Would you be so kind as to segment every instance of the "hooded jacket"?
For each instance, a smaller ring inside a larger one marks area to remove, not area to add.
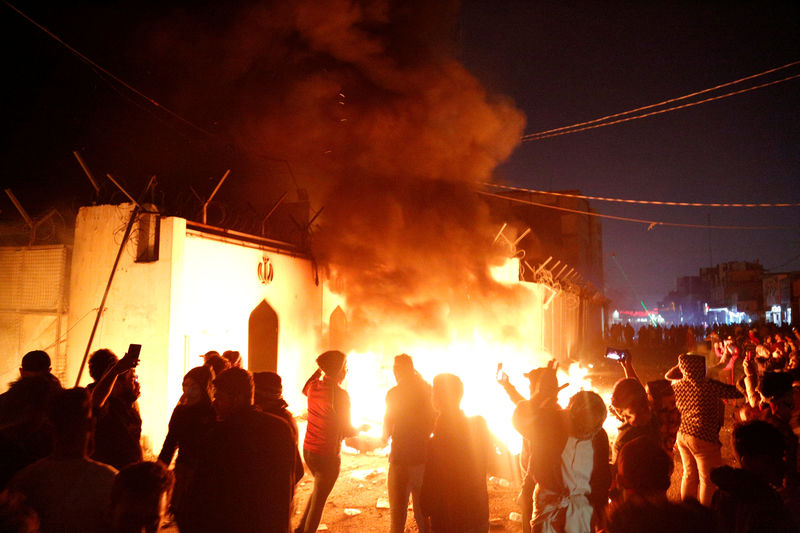
[[[705,441],[719,444],[719,433],[724,417],[724,406],[721,400],[725,398],[741,398],[742,394],[734,386],[725,384],[715,380],[706,378],[706,371],[705,358],[701,355],[686,353],[679,356],[679,368],[682,375],[681,379],[672,382],[672,386],[675,393],[677,407],[681,414],[681,421],[679,432]],[[669,373],[668,378],[673,374]]]

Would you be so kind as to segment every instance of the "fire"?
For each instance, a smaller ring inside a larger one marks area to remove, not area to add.
[[[465,391],[461,407],[467,415],[479,415],[485,418],[493,434],[504,443],[511,453],[520,453],[522,438],[510,423],[514,405],[497,381],[497,370],[499,362],[511,382],[524,397],[529,397],[529,383],[523,374],[534,368],[545,366],[552,357],[542,346],[541,330],[544,326],[542,307],[544,290],[534,284],[517,282],[510,273],[517,272],[513,263],[494,270],[493,275],[506,283],[521,285],[531,296],[520,308],[509,309],[506,316],[498,316],[488,312],[470,325],[456,323],[450,338],[436,342],[426,338],[408,342],[410,336],[407,331],[403,337],[408,344],[400,346],[391,338],[373,339],[372,345],[386,347],[382,350],[366,351],[351,351],[348,355],[348,373],[345,384],[351,398],[353,424],[357,426],[366,423],[371,428],[368,434],[375,437],[381,437],[386,392],[395,385],[392,367],[394,355],[404,352],[412,356],[416,369],[426,381],[431,382],[435,375],[446,372],[459,376],[463,382]],[[566,386],[559,394],[559,404],[566,407],[570,397],[578,391],[593,389],[589,369],[574,363],[558,370],[559,383]],[[511,330],[523,333],[502,335],[496,332]],[[613,430],[614,421],[610,419],[606,422],[607,430]],[[607,402],[609,394],[602,394]]]
[[[522,438],[510,424],[514,406],[495,378],[498,360],[486,354],[499,353],[482,344],[472,345],[458,345],[437,349],[421,346],[408,351],[413,354],[418,372],[429,382],[437,373],[448,372],[458,375],[465,384],[465,393],[461,406],[467,415],[479,415],[485,418],[493,434],[514,454],[521,452]],[[371,352],[351,352],[348,356],[348,372],[346,387],[351,397],[353,424],[357,426],[364,423],[370,425],[369,436],[381,437],[385,394],[395,383],[392,371],[392,358]],[[565,408],[571,396],[581,390],[594,389],[587,369],[572,363],[567,370],[558,370],[559,384],[568,384],[559,394],[559,404]],[[502,361],[512,383],[523,396],[528,397],[528,380],[522,375],[533,367],[524,363],[530,358],[524,354],[505,353]],[[616,423],[610,416],[604,425],[611,436],[616,433]],[[542,365],[546,364],[548,354],[541,354]],[[608,394],[602,394],[608,404]]]

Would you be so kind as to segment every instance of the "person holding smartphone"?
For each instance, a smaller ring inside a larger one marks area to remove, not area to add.
[[[135,369],[139,362],[139,345],[132,345],[121,360],[111,350],[105,349],[96,350],[90,357],[88,363],[90,375],[95,381],[86,388],[92,393],[92,411],[96,421],[94,450],[91,459],[113,466],[119,470],[128,465],[142,460],[142,452],[140,442],[142,422],[137,403],[140,393],[140,389]]]

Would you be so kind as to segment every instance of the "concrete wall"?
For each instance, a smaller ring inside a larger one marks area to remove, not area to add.
[[[279,320],[278,371],[283,377],[287,400],[298,405],[302,382],[313,371],[321,327],[321,288],[315,285],[310,261],[301,257],[293,257],[254,244],[186,229],[186,220],[173,217],[160,219],[158,261],[136,263],[136,233],[124,249],[91,349],[110,348],[121,357],[130,343],[143,344],[137,373],[143,390],[139,403],[143,421],[143,432],[156,454],[160,450],[170,415],[181,394],[181,382],[186,371],[203,363],[200,355],[209,350],[238,349],[247,363],[248,321],[252,310],[264,299],[277,313]],[[72,266],[68,344],[67,385],[74,385],[88,341],[96,309],[100,304],[131,210],[131,205],[83,207],[77,216]],[[265,286],[259,278],[257,269],[266,254],[275,268],[273,281]],[[81,385],[89,383],[88,369],[84,369]]]
[[[139,404],[143,420],[143,432],[157,453],[165,434],[169,415],[174,404],[168,400],[175,395],[174,380],[181,378],[170,374],[170,359],[176,355],[170,348],[171,290],[174,265],[173,240],[182,241],[180,219],[165,219],[161,225],[161,248],[158,262],[135,263],[136,249],[135,238],[128,241],[120,260],[90,351],[107,347],[121,357],[132,342],[142,344],[140,364],[137,370],[142,391]],[[129,203],[118,206],[107,205],[82,208],[77,216],[71,273],[69,323],[67,375],[66,386],[74,385],[84,356],[95,316],[103,296],[132,208]],[[84,386],[92,381],[87,368],[83,368],[80,384]]]

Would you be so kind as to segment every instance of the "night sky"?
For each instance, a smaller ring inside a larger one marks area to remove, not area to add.
[[[236,177],[258,168],[275,188],[253,203],[270,204],[293,179],[280,161],[286,154],[245,146],[232,123],[248,102],[230,103],[230,86],[222,86],[227,72],[214,62],[216,49],[201,46],[194,60],[185,62],[179,50],[191,49],[192,42],[175,43],[164,37],[176,20],[183,23],[179,36],[226,26],[240,13],[237,6],[216,6],[210,3],[74,2],[57,8],[20,0],[15,4],[78,49],[143,92],[177,111],[210,135],[165,114],[101,76],[7,7],[0,5],[4,71],[2,177],[33,214],[54,202],[69,208],[92,200],[92,190],[70,152],[79,148],[96,173],[113,172],[137,192],[154,172],[174,207],[191,202],[188,185],[205,194],[228,167]],[[491,93],[507,95],[526,116],[526,134],[551,129],[662,101],[800,60],[800,6],[795,2],[690,3],[472,1],[463,2],[450,30],[455,42],[455,54]],[[708,202],[800,202],[800,80],[793,80],[742,95],[625,124],[521,144],[495,172],[498,179],[511,185],[548,190],[579,189],[583,194],[636,199]],[[684,229],[603,220],[606,292],[619,308],[635,308],[640,297],[651,307],[673,287],[677,276],[697,274],[699,268],[724,261],[759,260],[767,269],[800,270],[800,208],[750,209],[643,207],[593,201],[595,211],[621,216],[697,224],[790,226],[794,229],[765,231]],[[265,100],[281,98],[274,78],[247,78],[247,84],[263,83]],[[17,215],[5,196],[0,201],[0,218],[11,221]],[[217,106],[186,95],[218,92]],[[767,81],[799,73],[796,67],[762,79]],[[233,181],[220,194],[243,194]],[[106,184],[105,199],[121,201]],[[447,2],[435,16],[445,16],[453,5]],[[419,31],[435,33],[439,28],[425,27]],[[630,284],[610,254],[614,253]]]
[[[624,3],[524,2],[467,2],[464,7],[461,43],[467,63],[491,88],[511,96],[527,115],[527,133],[569,125],[658,102],[728,82],[800,59],[800,4],[787,2],[628,2]],[[523,144],[497,172],[513,185],[544,190],[578,189],[591,196],[690,202],[800,202],[800,79],[741,95],[624,124]],[[800,208],[748,209],[640,207],[594,201],[593,208],[599,212],[628,217],[697,224],[794,226],[792,231],[743,231],[667,228],[603,220],[606,292],[622,309],[635,307],[640,297],[651,307],[674,288],[677,276],[698,274],[699,267],[735,260],[760,261],[765,268],[800,269]],[[628,284],[610,255],[614,253],[630,280]],[[800,72],[796,66],[765,81]]]

